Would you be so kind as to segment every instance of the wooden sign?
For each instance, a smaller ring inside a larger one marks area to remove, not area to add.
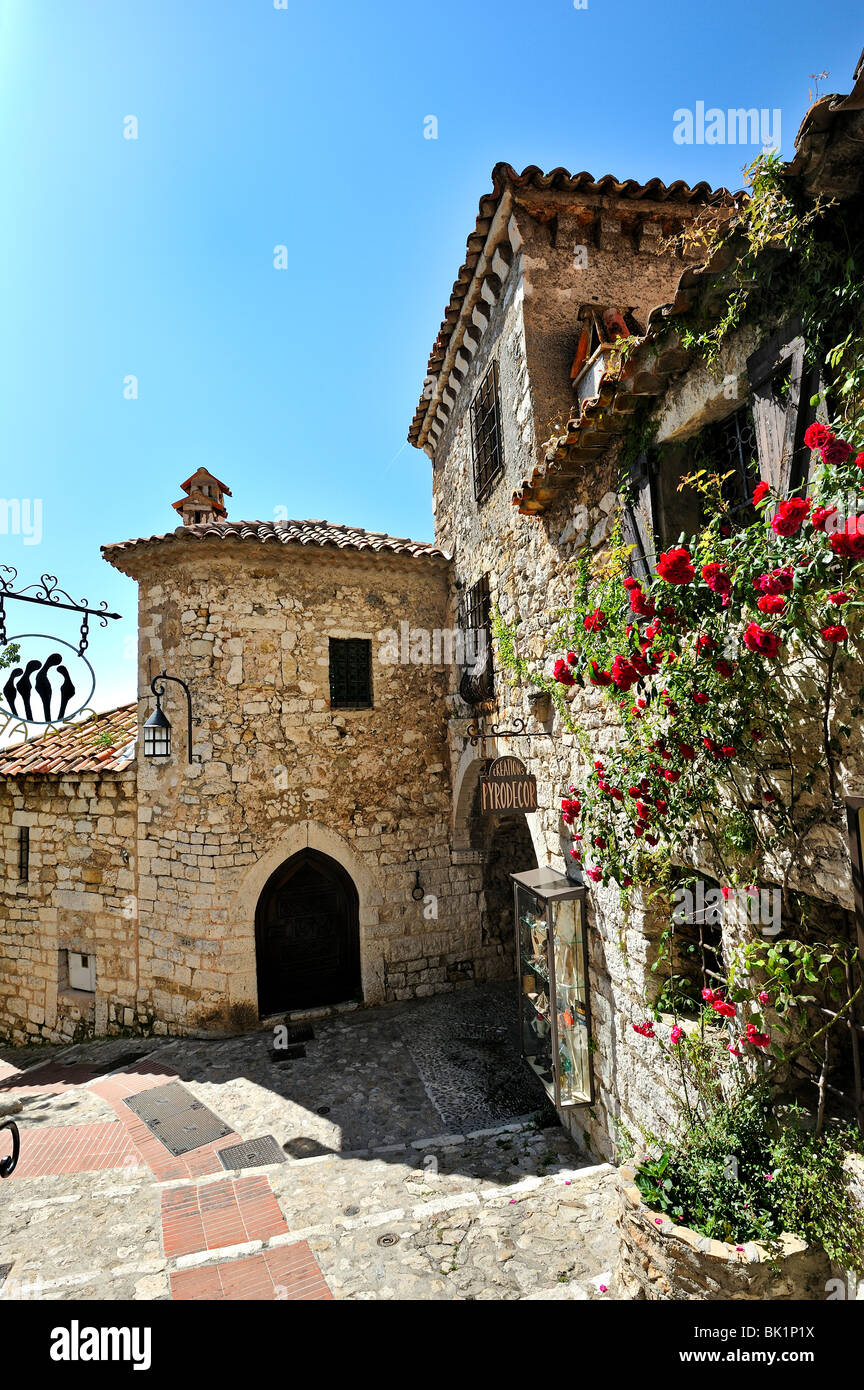
[[[485,814],[510,811],[521,812],[530,812],[538,809],[535,775],[529,773],[520,759],[510,756],[505,756],[494,760],[480,778],[480,810]]]

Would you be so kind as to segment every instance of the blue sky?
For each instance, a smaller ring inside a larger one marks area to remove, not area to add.
[[[101,561],[99,544],[173,529],[180,482],[203,463],[232,488],[232,518],[317,517],[424,539],[431,535],[429,463],[404,442],[438,324],[496,161],[646,179],[655,175],[740,187],[742,167],[756,151],[739,146],[680,146],[671,139],[675,108],[705,106],[782,109],[782,152],[789,158],[815,72],[830,70],[821,90],[847,92],[862,39],[859,3],[731,0],[724,4],[592,0],[578,11],[570,0],[438,0],[437,4],[289,0],[171,0],[0,0],[0,163],[4,208],[0,231],[0,416],[3,497],[42,499],[42,540],[0,533],[0,562],[17,566],[23,583],[48,570],[79,598],[104,599],[125,618],[91,640],[100,709],[134,696],[135,586]],[[124,117],[138,118],[138,140],[123,139]],[[124,378],[138,377],[138,400],[124,400]],[[288,247],[288,270],[272,266],[277,245]],[[437,117],[438,139],[424,139],[424,117]],[[29,630],[16,608],[8,633]]]

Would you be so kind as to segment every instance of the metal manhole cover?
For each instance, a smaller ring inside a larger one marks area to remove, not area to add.
[[[224,1169],[245,1169],[277,1163],[284,1163],[288,1161],[276,1138],[272,1135],[266,1135],[238,1144],[223,1148],[218,1151],[218,1157]]]
[[[400,1238],[398,1234],[394,1233],[386,1233],[377,1238],[377,1245],[383,1247],[391,1247],[398,1243]]]
[[[232,1134],[231,1128],[199,1101],[180,1082],[171,1082],[126,1098],[124,1102],[173,1156],[179,1156]]]

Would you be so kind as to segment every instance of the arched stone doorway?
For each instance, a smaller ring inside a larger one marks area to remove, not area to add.
[[[358,892],[349,874],[335,859],[307,846],[283,863],[268,879],[257,902],[255,932],[259,1013],[262,1017],[291,1010],[316,1007],[362,998],[360,966],[359,907]]]

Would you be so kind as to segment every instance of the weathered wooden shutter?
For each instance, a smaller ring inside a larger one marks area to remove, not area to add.
[[[628,486],[622,510],[622,534],[624,543],[632,547],[630,553],[630,567],[632,576],[640,580],[649,580],[655,556],[654,530],[655,524],[650,464],[647,453],[643,452],[630,464]]]
[[[803,433],[807,423],[810,373],[805,370],[805,342],[799,321],[793,321],[751,355],[747,362],[761,478],[782,496],[795,489],[806,477],[806,462],[803,456]]]

